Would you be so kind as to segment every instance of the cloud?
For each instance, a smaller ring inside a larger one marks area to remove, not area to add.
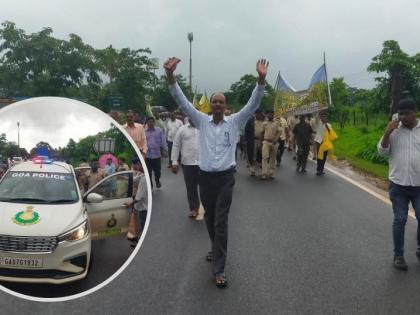
[[[41,141],[47,142],[54,148],[62,147],[66,146],[70,138],[74,139],[76,142],[87,136],[96,134],[109,129],[111,121],[108,115],[89,105],[73,100],[61,98],[43,98],[35,98],[15,103],[4,108],[0,112],[0,133],[5,133],[8,141],[18,142],[18,131],[17,122],[20,122],[20,145],[28,151]]]
[[[92,0],[88,1],[78,0],[68,1],[40,0],[25,3],[13,1],[3,2],[0,20],[10,20],[29,32],[39,31],[43,26],[52,26],[57,37],[64,38],[70,33],[77,33],[86,42],[100,49],[111,44],[115,47],[151,48],[153,57],[160,58],[160,65],[169,56],[178,56],[183,60],[177,71],[187,77],[189,72],[189,46],[186,33],[194,32],[193,51],[193,85],[208,92],[226,90],[244,74],[255,73],[255,63],[258,58],[265,57],[270,60],[269,82],[273,84],[280,69],[297,89],[306,87],[313,73],[323,61],[323,51],[327,53],[327,62],[330,78],[343,76],[352,85],[362,87],[373,87],[373,75],[367,73],[366,69],[374,55],[379,53],[384,40],[393,39],[399,41],[403,50],[410,54],[420,51],[420,42],[412,35],[420,32],[420,25],[417,20],[418,0],[355,1],[347,2],[332,0],[282,0],[243,1],[145,0],[140,1],[130,0]],[[157,70],[157,75],[163,74],[163,70]]]

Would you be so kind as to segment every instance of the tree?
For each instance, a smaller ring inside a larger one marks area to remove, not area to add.
[[[177,110],[178,106],[171,95],[170,96],[169,88],[166,76],[161,76],[157,81],[153,94],[153,98],[152,103],[157,106],[165,106],[170,111]],[[176,80],[178,84],[186,95],[189,100],[192,100],[192,92],[186,82],[186,78],[185,78],[180,74],[176,75]]]
[[[79,87],[86,82],[90,84],[99,84],[100,80],[93,57],[94,49],[83,42],[80,37],[74,34],[69,35],[69,41],[57,39],[52,36],[53,29],[47,27],[37,33],[27,34],[21,29],[16,28],[15,23],[7,21],[1,24],[0,35],[1,44],[0,49],[1,56],[0,61],[0,85],[8,90],[10,95],[23,94],[33,96],[49,95],[54,96],[68,96],[68,88]]]
[[[152,52],[148,49],[141,49],[133,50],[129,48],[125,48],[118,50],[110,46],[102,50],[97,50],[96,55],[99,68],[101,72],[109,77],[110,83],[105,87],[107,94],[122,94],[125,98],[131,108],[141,113],[145,113],[144,100],[145,95],[151,93],[155,77],[151,69],[152,63],[149,56]]]
[[[255,86],[257,81],[257,77],[251,74],[246,74],[240,78],[240,80],[232,84],[229,91],[226,93],[229,104],[237,111],[241,109],[245,105],[249,99]],[[266,88],[266,94],[261,103],[260,107],[263,109],[273,109],[275,96],[272,86],[267,83]]]
[[[389,110],[389,114],[391,115],[395,113],[397,104],[402,97],[402,92],[406,91],[414,97],[419,94],[419,77],[420,73],[418,63],[419,59],[418,55],[411,57],[409,55],[402,51],[397,41],[391,40],[383,42],[383,48],[380,54],[374,57],[368,68],[368,72],[384,73],[386,77],[380,77],[376,78],[377,84],[386,88],[381,90],[387,93],[379,96],[383,96],[382,102],[385,104],[387,99],[390,99]]]

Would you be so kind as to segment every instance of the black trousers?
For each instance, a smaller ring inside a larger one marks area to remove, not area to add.
[[[190,210],[198,210],[200,205],[199,195],[198,192],[199,178],[199,174],[200,170],[198,165],[182,165],[183,173],[187,192],[187,196]]]
[[[317,172],[323,172],[324,170],[325,164],[327,159],[328,151],[326,151],[325,153],[324,151],[324,156],[322,160],[318,159],[317,160]],[[316,142],[317,151],[318,153],[321,144],[317,143]]]
[[[169,166],[172,166],[171,151],[172,153],[173,142],[171,141],[167,141],[168,151],[168,160]]]
[[[146,158],[146,163],[150,178],[151,184],[151,185],[153,188],[152,173],[154,173],[155,181],[158,182],[160,181],[161,173],[161,158]]]
[[[283,154],[285,149],[285,140],[279,140],[279,145],[277,153],[276,158],[277,163],[280,164],[282,159]]]
[[[228,222],[228,216],[232,200],[233,188],[235,183],[234,170],[227,170],[229,171],[215,172],[208,172],[200,171],[199,184],[200,195],[201,201],[205,210],[205,221],[211,242],[211,246],[213,254],[213,275],[224,274],[224,270],[227,256]]]
[[[254,158],[255,146],[254,141],[251,141],[246,143],[246,152],[247,160],[249,165],[252,166],[254,165]]]
[[[307,145],[298,145],[297,158],[297,166],[303,168],[301,169],[306,169],[308,156],[309,154],[310,149],[310,145],[309,144]]]
[[[255,161],[258,163],[262,163],[262,146],[260,147],[256,146],[256,157]]]

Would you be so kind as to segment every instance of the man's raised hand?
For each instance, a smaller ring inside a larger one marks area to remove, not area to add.
[[[178,63],[181,61],[179,58],[173,57],[171,58],[170,58],[164,63],[164,67],[168,80],[169,84],[175,84],[176,82],[174,74],[174,72]]]
[[[175,57],[171,57],[164,63],[164,67],[165,71],[167,74],[172,73],[175,71],[177,64],[181,61],[180,59]]]
[[[265,59],[259,59],[256,65],[256,70],[259,76],[258,81],[259,84],[265,84],[265,79],[267,74],[267,70],[269,65],[269,62]]]

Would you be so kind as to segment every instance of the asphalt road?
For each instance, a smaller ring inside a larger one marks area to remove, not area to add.
[[[163,188],[153,193],[153,211],[151,224],[144,243],[133,263],[115,280],[105,288],[79,300],[52,304],[29,302],[1,293],[0,300],[3,314],[24,314],[30,310],[32,314],[78,314],[82,313],[101,314],[420,314],[420,265],[415,256],[416,222],[410,218],[406,230],[406,257],[410,270],[405,273],[392,269],[392,238],[391,233],[392,211],[388,205],[331,173],[321,178],[315,176],[314,165],[310,162],[308,174],[295,173],[291,155],[286,153],[283,166],[277,169],[277,180],[264,182],[249,176],[242,162],[239,166],[230,217],[228,260],[226,271],[229,281],[229,288],[222,290],[215,287],[209,265],[204,258],[209,246],[208,237],[203,221],[192,221],[186,217],[188,213],[182,174],[172,175],[165,169],[162,180]]]
[[[39,284],[28,284],[5,282],[0,283],[5,287],[19,293],[35,297],[49,298],[70,296],[88,290],[101,283],[114,274],[125,262],[133,251],[125,236],[124,236],[92,241],[92,246],[93,262],[90,270],[86,278],[81,280],[61,285]]]

